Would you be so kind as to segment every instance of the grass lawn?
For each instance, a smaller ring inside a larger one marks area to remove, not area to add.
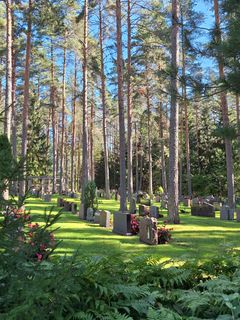
[[[123,255],[124,258],[141,255],[152,256],[156,258],[167,259],[172,258],[184,260],[194,258],[204,259],[220,253],[226,247],[240,248],[240,223],[229,221],[221,221],[219,218],[219,212],[217,212],[216,218],[193,217],[189,214],[181,214],[181,225],[173,225],[173,241],[168,245],[150,246],[140,243],[138,236],[127,237],[111,233],[111,229],[104,228],[80,220],[77,216],[70,213],[64,212],[56,227],[61,227],[56,233],[57,238],[63,240],[56,252],[58,254],[71,254],[78,249],[79,255]],[[27,200],[26,208],[31,210],[32,217],[34,221],[38,222],[42,221],[45,208],[49,208],[55,206],[54,211],[56,212],[60,209],[56,207],[57,199],[55,195],[51,203],[46,203],[37,198],[31,198]],[[99,209],[104,209],[113,212],[119,209],[119,203],[114,200],[99,200]],[[159,220],[160,226],[166,218],[167,211],[161,211],[165,216],[165,218]],[[70,199],[74,201],[79,204],[79,199]]]

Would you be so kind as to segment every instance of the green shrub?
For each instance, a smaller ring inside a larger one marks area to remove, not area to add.
[[[98,207],[97,192],[96,192],[97,190],[96,185],[94,181],[91,181],[87,183],[84,189],[84,203],[86,210],[87,208],[91,208],[95,211],[94,212],[96,211]]]

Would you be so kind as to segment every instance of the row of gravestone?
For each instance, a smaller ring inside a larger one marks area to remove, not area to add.
[[[94,210],[92,208],[88,208],[87,210],[87,214],[86,219],[88,222],[92,222],[93,223],[98,224],[102,227],[109,228],[111,225],[111,214],[110,212],[105,210],[100,211],[96,211],[94,214]]]
[[[77,205],[76,203],[65,200],[62,198],[58,198],[57,202],[57,206],[60,207],[61,207],[65,210],[63,211],[72,212],[74,214],[78,213],[77,212]]]
[[[139,214],[140,216],[144,216],[149,215],[151,217],[158,219],[163,216],[159,213],[159,207],[155,206],[149,206],[151,207],[141,204],[139,206]]]
[[[202,205],[195,205],[191,207],[191,215],[193,216],[197,216],[214,217],[215,219],[215,206],[209,204],[206,204]],[[228,207],[228,206],[225,205],[220,207],[220,219],[223,220],[234,220],[234,216],[235,210]],[[236,211],[236,219],[239,223],[240,221],[240,209],[237,208]]]

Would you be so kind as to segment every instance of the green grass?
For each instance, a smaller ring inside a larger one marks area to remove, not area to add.
[[[192,258],[205,259],[217,254],[227,247],[239,248],[240,232],[240,224],[235,221],[220,221],[218,212],[216,218],[192,217],[189,213],[181,215],[181,224],[172,226],[173,241],[168,245],[150,246],[140,243],[138,236],[134,236],[126,237],[112,233],[112,230],[82,221],[77,216],[67,212],[63,212],[62,216],[56,226],[61,228],[56,233],[57,238],[63,240],[56,252],[58,254],[71,254],[78,249],[79,255],[123,255],[124,258],[129,258],[133,256],[145,255],[163,259],[188,259]],[[33,220],[39,222],[43,221],[44,208],[49,208],[54,205],[55,213],[60,209],[56,207],[57,196],[54,196],[51,203],[46,203],[37,198],[31,198],[27,200],[26,208],[31,210]],[[119,203],[114,200],[99,200],[99,209],[104,209],[113,212],[119,209]],[[164,218],[159,220],[160,226],[166,218],[167,213],[163,209]],[[70,200],[77,202],[79,207],[79,200],[75,199]]]

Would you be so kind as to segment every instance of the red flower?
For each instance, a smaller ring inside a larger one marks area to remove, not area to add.
[[[43,257],[43,255],[39,253],[36,253],[37,259],[38,261],[42,261]]]

